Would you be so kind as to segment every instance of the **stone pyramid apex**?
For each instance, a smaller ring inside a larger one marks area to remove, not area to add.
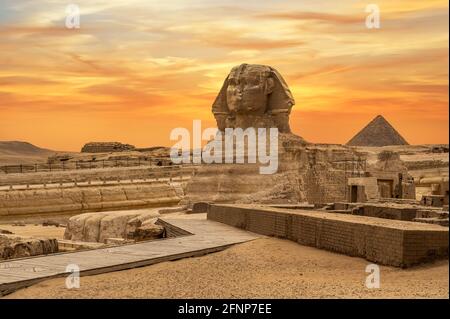
[[[351,139],[346,145],[351,146],[377,146],[400,145],[408,145],[408,143],[395,129],[382,115],[377,115],[374,119]]]

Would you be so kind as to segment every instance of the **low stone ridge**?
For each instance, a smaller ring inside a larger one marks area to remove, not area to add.
[[[158,168],[152,169],[147,166],[135,167],[118,167],[103,169],[99,168],[89,169],[69,170],[63,171],[39,172],[31,174],[8,174],[0,175],[0,186],[19,185],[35,185],[59,183],[70,183],[77,182],[98,181],[137,180],[141,179],[160,178],[168,178],[173,172],[173,178],[179,178],[180,174],[190,176],[193,170],[188,167],[184,168],[169,167],[167,168]]]
[[[350,140],[346,145],[351,146],[378,146],[401,145],[409,145],[408,143],[395,129],[382,115],[378,115],[365,127]]]
[[[31,238],[21,237],[13,235],[0,235],[0,260],[4,260],[9,259],[26,257],[33,256],[49,254],[58,252],[58,243],[56,239],[42,238],[44,239],[36,238]]]
[[[128,144],[123,144],[119,142],[89,142],[82,147],[81,152],[84,153],[92,153],[113,152],[119,152],[126,151],[135,150],[135,146]]]
[[[123,211],[105,212],[87,213],[74,216],[70,218],[64,235],[64,239],[68,240],[90,242],[95,242],[106,243],[108,238],[120,238],[129,239],[137,241],[161,237],[164,231],[164,227],[155,224],[159,215],[159,209],[146,209],[144,210],[135,210]]]
[[[177,193],[174,186],[165,183],[153,184],[131,184],[87,186],[66,188],[32,189],[4,191],[0,191],[0,218],[6,219],[21,218],[20,216],[39,216],[40,214],[56,216],[66,214],[72,215],[96,211],[104,211],[147,208],[173,205],[179,202],[181,198]]]

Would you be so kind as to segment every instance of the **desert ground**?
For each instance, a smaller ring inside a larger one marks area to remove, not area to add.
[[[0,141],[0,165],[15,165],[19,163],[23,164],[34,163],[43,163],[47,162],[48,156],[53,155],[55,151],[42,148],[36,146],[26,142],[16,141]]]
[[[365,287],[367,260],[305,246],[286,240],[266,237],[242,244],[236,245],[223,251],[202,256],[161,263],[150,266],[86,277],[81,277],[81,288],[68,290],[65,285],[65,278],[48,280],[6,296],[5,298],[215,298],[449,298],[449,267],[448,260],[441,260],[406,269],[385,266],[381,266],[381,289],[369,289]],[[398,147],[367,148],[368,162],[375,161],[379,152],[386,150],[392,150],[400,154],[402,160],[408,164],[409,171],[418,181],[425,177],[448,177],[448,153],[431,153],[428,146],[396,146]],[[68,216],[61,214],[49,216],[38,214],[32,218],[27,216],[26,226],[13,226],[12,222],[23,221],[21,216],[1,216],[0,229],[8,230],[20,236],[63,238],[65,227],[43,226],[42,222],[49,220],[66,223]],[[6,163],[11,160],[10,155],[24,153],[23,144],[17,146],[14,142],[6,157],[0,153],[0,163]],[[38,178],[42,172],[30,174],[5,174],[4,178],[27,176]],[[48,155],[45,150],[37,152],[43,157]],[[85,170],[85,172],[97,173],[97,169]],[[32,154],[30,161],[34,160],[35,149]],[[113,171],[112,167],[98,170],[106,170]],[[15,146],[20,148],[14,151]]]
[[[233,298],[449,298],[449,268],[448,259],[407,269],[381,266],[381,286],[378,290],[365,288],[365,267],[370,263],[366,260],[347,256],[300,245],[291,241],[273,238],[264,238],[235,246],[223,251],[199,257],[161,263],[145,267],[81,278],[80,288],[68,290],[65,286],[65,279],[61,278],[45,281],[7,296],[4,298]]]
[[[0,224],[0,230],[4,230],[12,232],[14,235],[26,237],[34,237],[41,238],[39,237],[48,238],[63,239],[65,227],[48,226],[44,226],[41,224],[26,224],[22,226],[18,226],[14,224]]]

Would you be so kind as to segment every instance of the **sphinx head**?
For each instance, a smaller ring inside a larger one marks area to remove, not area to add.
[[[259,65],[250,65],[244,64],[232,69],[228,77],[228,83],[226,97],[228,108],[232,113],[251,114],[264,114],[266,110],[268,97],[272,93],[274,86],[274,81],[272,77],[270,68]]]
[[[295,103],[291,93],[286,83],[279,73],[274,69],[268,66],[260,65],[243,64],[233,68],[227,77],[220,92],[213,105],[213,110],[217,123],[219,129],[222,130],[227,127],[234,127],[233,123],[240,123],[235,125],[246,126],[241,123],[255,123],[254,119],[257,118],[258,125],[277,127],[282,131],[290,131],[288,121],[289,114],[292,107]],[[246,118],[253,120],[245,121]],[[236,118],[241,119],[236,122]]]

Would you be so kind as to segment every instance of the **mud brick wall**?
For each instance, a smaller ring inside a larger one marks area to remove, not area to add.
[[[252,205],[225,205],[213,204],[209,206],[208,219],[217,221],[264,235],[289,239],[302,244],[354,256],[362,257],[372,262],[399,267],[406,267],[439,257],[448,256],[448,229],[440,226],[393,220],[386,220],[370,217],[346,215],[313,211],[294,212],[285,210]]]
[[[86,212],[111,210],[166,206],[178,203],[181,198],[177,195],[174,187],[164,183],[153,184],[125,184],[118,186],[89,186],[66,188],[32,189],[24,190],[16,190],[0,191],[0,222],[7,219],[38,216],[40,214],[48,215],[69,214],[78,214]]]
[[[346,194],[347,182],[346,173],[343,171],[332,169],[328,167],[324,167],[323,169],[313,169],[307,171],[304,178],[307,197],[307,201],[310,203],[325,203],[346,200]]]
[[[448,232],[439,232],[411,230],[405,230],[403,239],[404,253],[403,258],[407,264],[412,263],[424,262],[430,259],[448,254],[448,237]],[[442,225],[437,227],[443,227]],[[447,246],[445,247],[445,242]]]
[[[389,207],[385,205],[370,205],[366,204],[359,208],[357,214],[364,216],[375,217],[388,219],[392,219],[408,221],[412,221],[416,216],[417,212],[417,208],[412,207],[408,208],[404,207]]]

